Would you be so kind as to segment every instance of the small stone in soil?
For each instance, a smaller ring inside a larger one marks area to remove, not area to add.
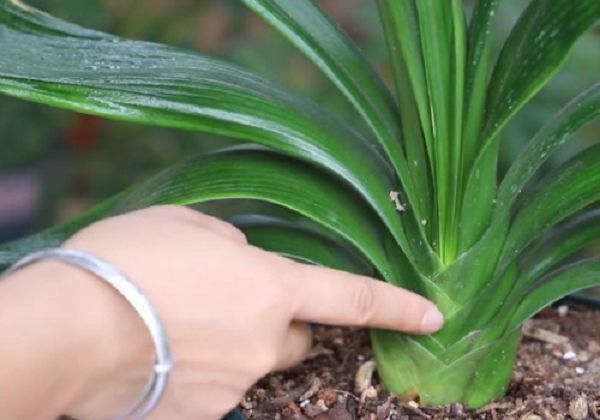
[[[419,408],[419,404],[417,402],[413,401],[410,401],[406,404],[410,407],[414,409],[418,409]]]
[[[588,405],[586,397],[583,395],[579,395],[569,403],[569,413],[571,417],[575,420],[581,420],[585,419],[588,415]]]
[[[569,310],[569,306],[567,305],[561,305],[557,307],[557,312],[559,317],[564,317],[568,314]]]

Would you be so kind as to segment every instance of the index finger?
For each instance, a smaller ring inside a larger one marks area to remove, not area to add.
[[[336,270],[297,263],[293,263],[292,272],[289,279],[295,294],[293,298],[297,305],[293,317],[300,321],[345,326],[365,326],[421,334],[431,333],[440,329],[444,321],[443,316],[433,303],[414,293],[381,281]]]

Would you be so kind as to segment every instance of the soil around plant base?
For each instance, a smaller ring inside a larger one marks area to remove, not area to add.
[[[318,327],[315,332],[315,346],[309,359],[301,365],[291,370],[273,374],[260,381],[247,395],[241,407],[249,419],[264,420],[310,419],[323,420],[340,420],[363,419],[367,420],[458,419],[497,419],[534,420],[551,419],[600,420],[600,311],[579,306],[563,305],[547,309],[526,324],[511,384],[505,397],[479,410],[470,410],[458,404],[441,407],[420,407],[416,402],[407,403],[399,401],[384,390],[375,371],[367,332],[363,330]]]

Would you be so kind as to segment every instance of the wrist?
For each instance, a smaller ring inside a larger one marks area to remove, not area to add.
[[[70,408],[67,414],[77,418],[108,418],[122,413],[130,408],[141,397],[152,374],[155,358],[155,351],[147,329],[139,315],[120,293],[112,287],[86,270],[62,261],[62,265],[78,277],[71,287],[78,290],[78,295],[86,296],[85,303],[79,302],[88,317],[88,336],[86,340],[93,347],[91,351],[89,375],[75,403]]]
[[[32,379],[37,381],[43,374],[43,382],[58,385],[44,390],[39,396],[31,395],[29,405],[34,401],[45,411],[38,416],[49,418],[58,414],[67,414],[80,418],[100,418],[113,416],[129,407],[141,394],[152,367],[153,348],[145,328],[135,312],[120,295],[91,274],[62,262],[48,260],[26,267],[10,276],[0,290],[0,298],[12,299],[17,313],[26,313],[20,345],[29,347],[28,358],[32,372],[24,371],[25,375],[33,373]],[[38,413],[32,413],[32,418],[37,417]]]

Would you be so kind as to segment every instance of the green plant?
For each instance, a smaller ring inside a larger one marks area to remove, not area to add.
[[[265,201],[288,210],[254,207],[250,216],[241,206],[232,216],[255,244],[305,261],[373,275],[426,295],[440,306],[448,320],[444,330],[433,336],[415,337],[383,331],[371,332],[380,375],[392,393],[419,397],[426,405],[460,401],[477,408],[505,392],[523,322],[547,304],[576,290],[600,283],[600,259],[573,262],[570,257],[600,237],[600,212],[590,207],[600,199],[600,145],[592,146],[542,178],[535,175],[551,153],[600,113],[600,83],[579,95],[529,141],[499,184],[496,176],[500,135],[509,121],[556,73],[577,38],[600,18],[600,3],[596,0],[532,0],[513,29],[493,67],[491,24],[500,0],[479,0],[467,26],[461,1],[379,0],[380,16],[387,38],[397,94],[395,99],[347,36],[310,0],[242,0],[308,56],[352,103],[369,130],[362,132],[309,101],[229,64],[166,46],[122,39],[66,23],[13,0],[0,0],[0,92],[46,104],[125,121],[214,133],[262,146],[234,148],[187,160],[99,205],[77,219],[0,248],[0,264],[6,265],[33,249],[55,245],[82,226],[107,215],[161,203],[192,204],[216,200],[249,199]]]

